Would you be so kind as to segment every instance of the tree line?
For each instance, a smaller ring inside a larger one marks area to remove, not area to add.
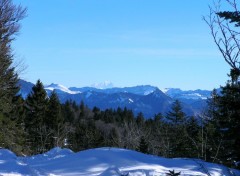
[[[9,148],[19,154],[24,154],[31,155],[45,152],[54,147],[64,147],[72,149],[74,151],[79,151],[92,148],[103,147],[116,147],[136,150],[143,153],[172,158],[177,157],[199,158],[208,161],[226,164],[233,166],[234,162],[225,161],[227,152],[235,152],[232,156],[237,157],[238,146],[233,143],[228,142],[239,137],[234,135],[230,138],[225,138],[220,133],[222,129],[218,126],[221,121],[220,115],[218,114],[220,106],[215,104],[220,100],[227,97],[217,95],[213,91],[213,98],[209,100],[209,108],[202,116],[188,116],[184,113],[180,102],[177,100],[173,103],[170,111],[165,114],[157,114],[152,118],[146,119],[141,112],[135,115],[131,109],[123,108],[101,110],[96,107],[91,109],[81,101],[80,105],[73,101],[69,100],[62,104],[60,102],[56,92],[54,90],[49,97],[44,89],[42,82],[38,80],[25,100],[19,97],[18,102],[18,108],[15,112],[18,117],[12,121],[16,124],[11,128],[19,130],[17,134],[12,134],[14,141],[11,141],[8,137],[9,143],[1,143],[2,147]],[[12,133],[8,129],[7,133]]]
[[[136,150],[146,153],[168,157],[189,157],[200,158],[208,155],[204,153],[211,148],[201,148],[208,146],[204,143],[210,145],[210,141],[206,140],[206,135],[211,135],[206,133],[207,123],[206,119],[193,117],[189,117],[184,113],[180,102],[176,100],[172,106],[172,109],[166,115],[158,114],[152,118],[146,119],[141,112],[135,116],[131,109],[123,108],[101,110],[96,107],[90,109],[82,101],[79,106],[73,101],[69,100],[63,104],[61,104],[55,91],[53,91],[49,97],[44,89],[43,85],[39,79],[26,99],[19,98],[18,104],[19,108],[17,112],[18,116],[16,120],[17,127],[23,131],[14,137],[19,139],[19,145],[25,153],[32,154],[42,153],[54,147],[67,147],[77,151],[92,148],[105,146],[112,147],[118,147]]]

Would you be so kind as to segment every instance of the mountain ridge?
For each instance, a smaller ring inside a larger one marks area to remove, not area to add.
[[[149,85],[142,85],[130,87],[126,87],[120,88],[116,87],[104,89],[99,89],[92,87],[80,87],[82,88],[72,87],[68,88],[62,85],[53,83],[44,87],[49,96],[54,89],[59,97],[61,103],[65,103],[68,99],[74,101],[79,104],[82,100],[89,108],[97,107],[103,110],[111,108],[115,109],[119,107],[123,108],[126,107],[133,110],[134,114],[143,113],[145,117],[149,118],[154,116],[156,114],[160,113],[164,114],[169,111],[173,102],[177,99],[181,101],[183,109],[187,115],[196,115],[200,113],[207,105],[207,99],[211,96],[211,91],[203,90],[191,90],[185,91],[178,88],[169,88],[164,92],[157,87]],[[20,93],[25,99],[31,91],[31,89],[35,84],[20,79],[19,83],[20,89],[21,87]]]

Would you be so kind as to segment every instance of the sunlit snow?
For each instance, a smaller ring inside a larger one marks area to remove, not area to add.
[[[10,151],[5,149],[0,149],[0,175],[3,176],[21,176],[25,175],[32,176],[36,175],[51,176],[58,176],[62,175],[67,176],[73,176],[77,175],[82,176],[121,176],[125,175],[132,176],[164,176],[170,170],[174,170],[177,172],[181,172],[181,176],[208,176],[209,174],[212,176],[230,176],[234,174],[240,176],[240,172],[235,170],[231,170],[221,165],[204,162],[201,160],[179,158],[173,159],[168,159],[144,154],[134,151],[115,148],[104,148],[92,149],[74,153],[68,149],[55,148],[46,153],[29,157],[18,157]]]
[[[47,90],[53,91],[54,90],[58,90],[71,94],[77,94],[82,92],[76,91],[72,91],[70,90],[66,87],[62,85],[58,84],[53,84],[43,87]]]
[[[129,103],[133,103],[134,102],[130,97],[129,99]]]

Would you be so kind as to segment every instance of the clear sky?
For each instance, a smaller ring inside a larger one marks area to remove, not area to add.
[[[121,87],[141,85],[152,85],[161,88],[180,88],[185,90],[201,88],[210,90],[226,83],[228,70],[230,69],[223,59],[216,47],[210,34],[209,28],[202,19],[203,15],[208,15],[209,11],[208,6],[213,1],[209,0],[177,0],[14,0],[15,3],[20,3],[28,8],[28,17],[22,21],[22,28],[20,34],[14,44],[15,51],[17,58],[24,59],[24,63],[28,66],[24,73],[20,76],[28,81],[35,83],[38,78],[45,84],[58,83],[68,87],[75,86],[79,87],[86,86],[105,81],[110,81],[117,87]]]

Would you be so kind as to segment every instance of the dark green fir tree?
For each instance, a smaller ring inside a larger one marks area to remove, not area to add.
[[[216,129],[216,134],[215,134],[220,142],[216,152],[215,160],[221,162],[230,166],[236,166],[236,161],[240,161],[240,152],[239,148],[240,144],[240,91],[240,83],[239,79],[240,75],[240,70],[233,70],[232,68],[230,75],[231,80],[227,82],[226,86],[222,87],[221,93],[216,95],[213,98],[215,102],[215,107],[212,111],[212,115],[212,120]],[[240,168],[239,164],[237,167]]]
[[[57,146],[63,146],[64,138],[65,138],[64,129],[64,121],[63,116],[61,112],[61,106],[57,93],[54,91],[53,91],[50,96],[49,101],[47,107],[45,122],[46,126],[47,126],[48,134],[49,134],[48,149],[50,149]]]
[[[142,136],[139,143],[138,150],[139,152],[147,154],[145,153],[148,153],[148,144],[144,137],[145,136]]]
[[[169,133],[168,135],[170,146],[169,156],[172,157],[181,157],[186,155],[188,146],[187,142],[189,141],[187,137],[186,124],[186,116],[184,112],[183,111],[181,104],[177,99],[173,104],[170,111],[168,112],[166,117],[169,123],[166,125],[169,129],[168,128]]]
[[[17,141],[18,136],[16,132],[18,131],[17,129],[15,119],[16,121],[18,117],[15,112],[17,105],[17,100],[16,96],[19,90],[17,85],[18,79],[18,75],[16,69],[13,65],[13,61],[14,57],[12,47],[12,42],[15,38],[16,34],[18,34],[20,27],[19,21],[23,19],[26,13],[26,9],[25,9],[20,6],[14,5],[11,0],[1,0],[0,3],[0,147],[10,148],[12,150],[18,152],[14,149],[19,145]]]
[[[220,17],[230,21],[231,23],[235,23],[235,26],[239,27],[240,25],[240,11],[221,11],[223,12],[218,12],[217,15],[220,16]]]
[[[43,85],[41,81],[39,79],[34,87],[33,85],[32,91],[26,100],[26,106],[25,104],[26,109],[25,126],[27,134],[28,132],[28,137],[27,142],[31,148],[31,150],[35,153],[41,153],[46,151],[46,147],[50,134],[47,127],[46,122],[47,121],[46,114],[47,107],[48,101],[48,97]]]

